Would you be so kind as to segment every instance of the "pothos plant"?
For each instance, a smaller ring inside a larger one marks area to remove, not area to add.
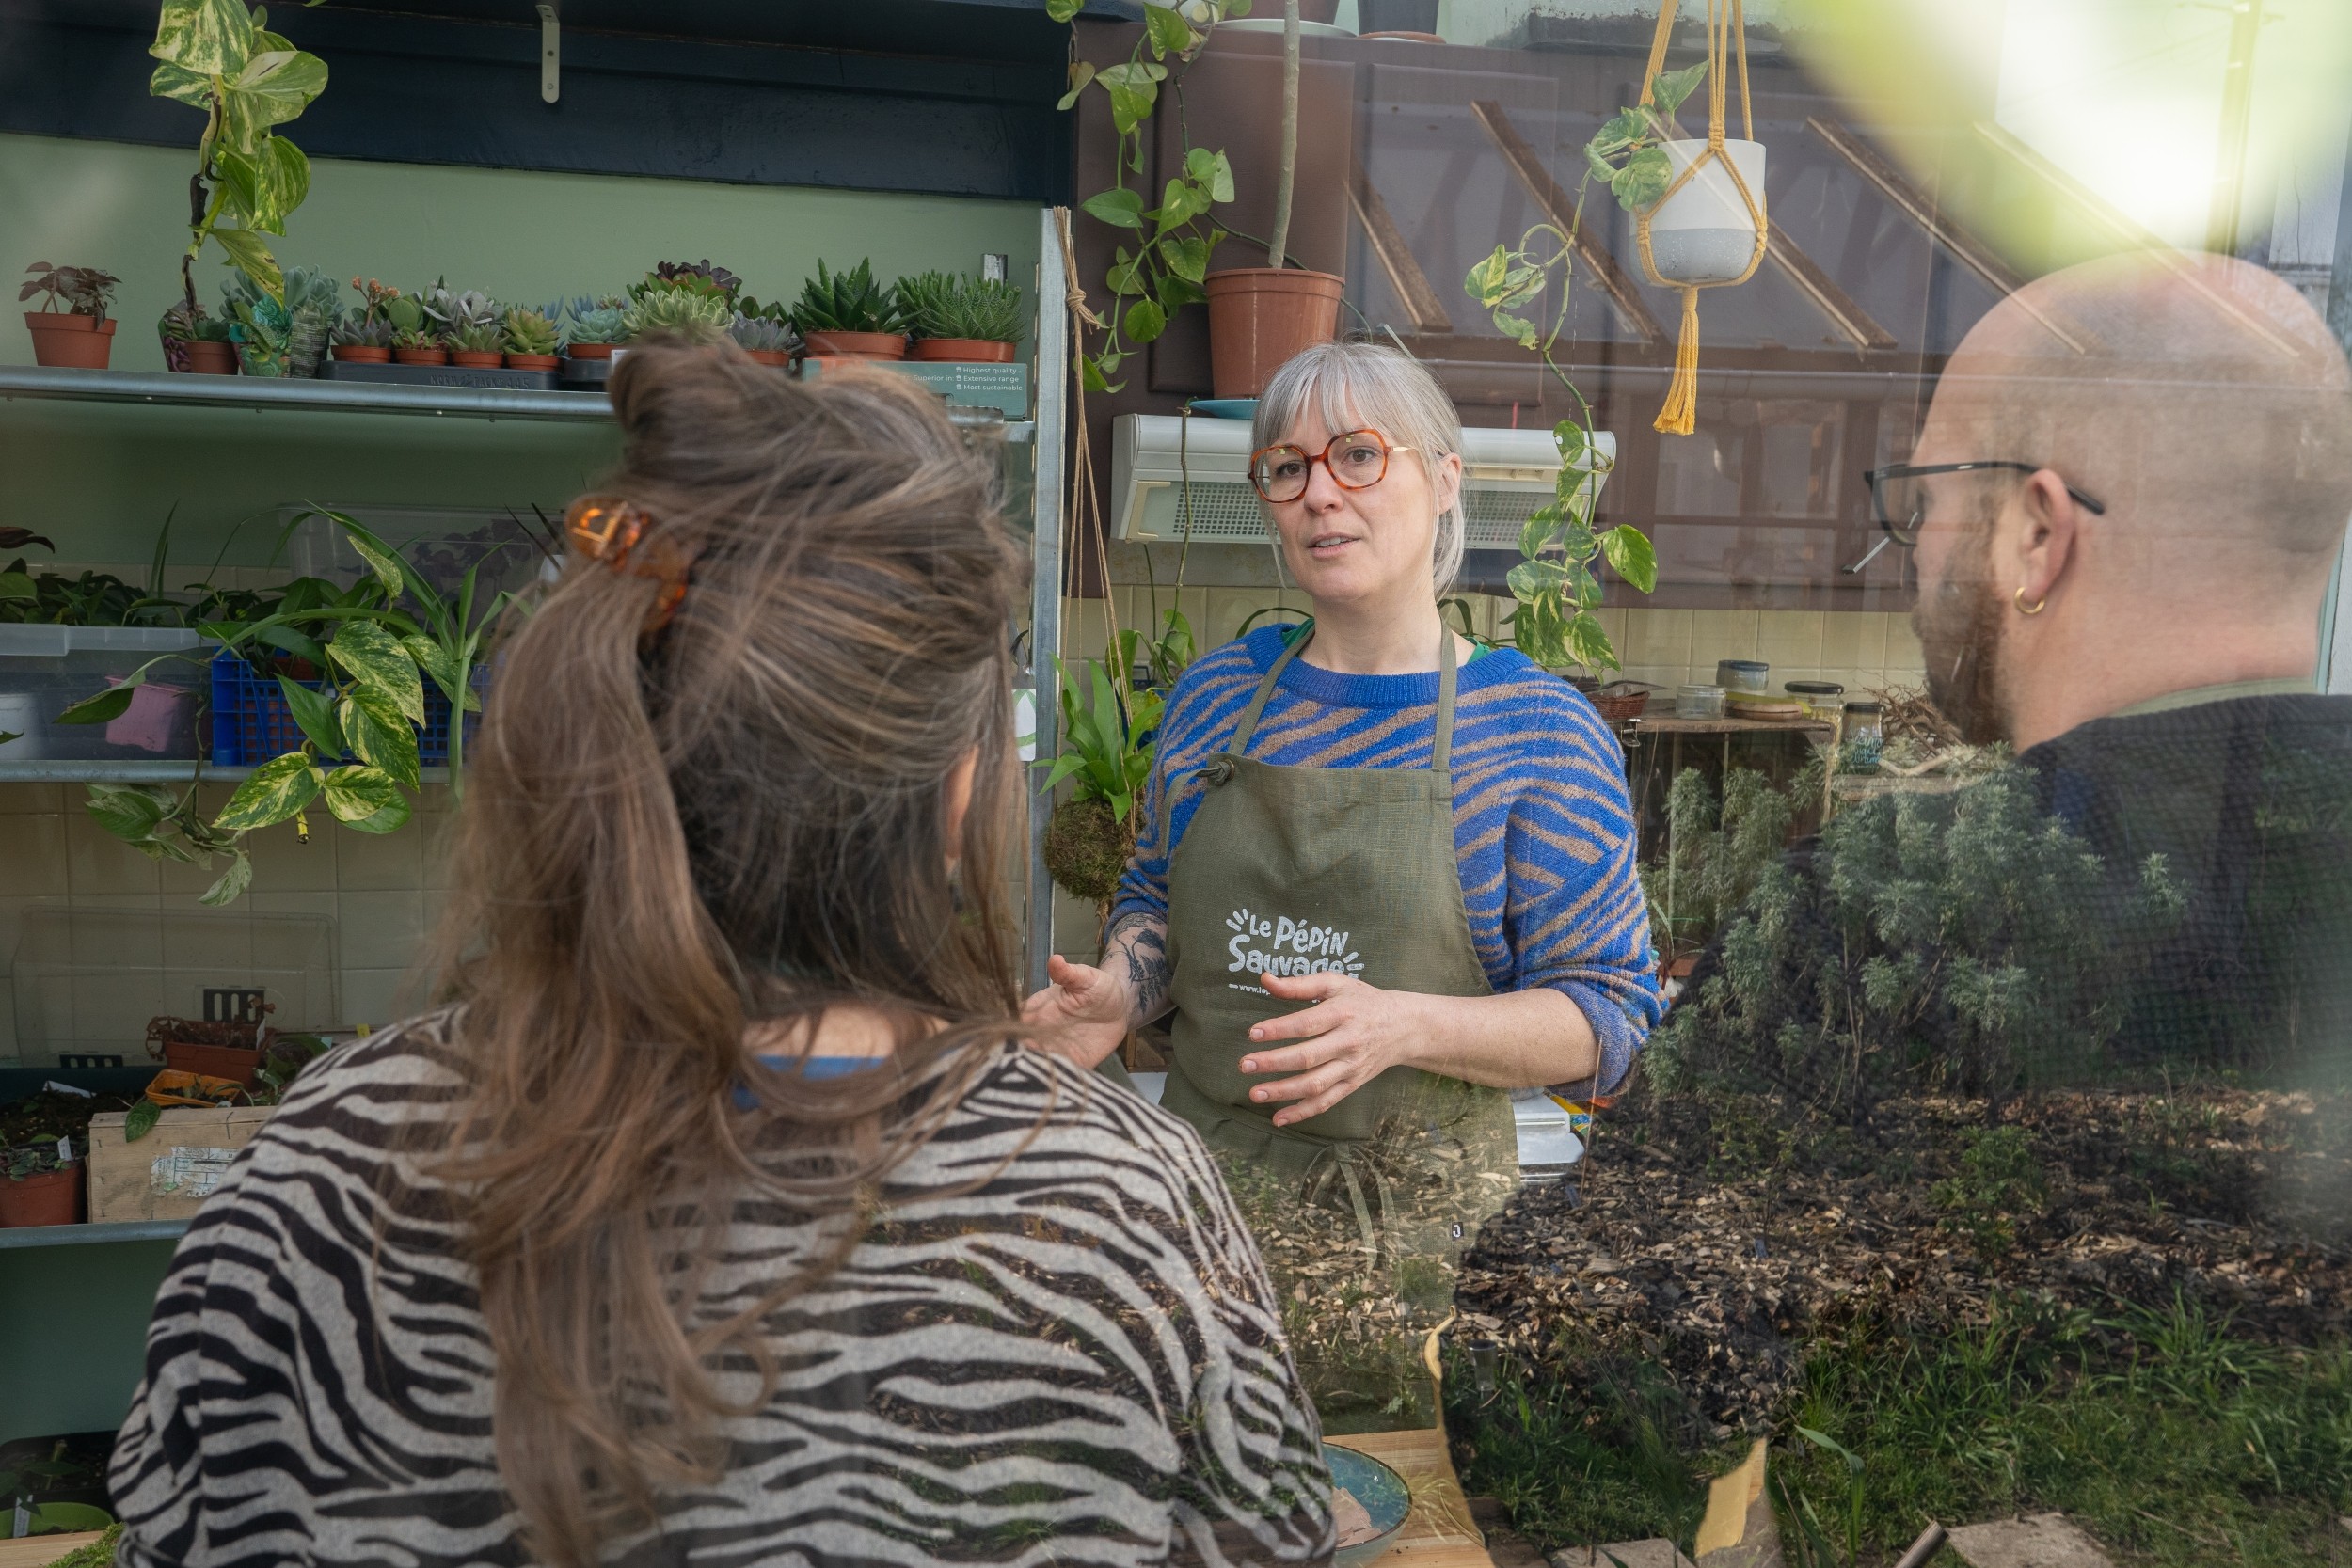
[[[1133,234],[1135,245],[1118,245],[1105,281],[1114,298],[1105,321],[1108,336],[1100,351],[1079,356],[1082,384],[1089,391],[1115,393],[1123,384],[1111,380],[1130,355],[1162,336],[1171,316],[1187,305],[1206,303],[1205,280],[1213,253],[1227,232],[1209,220],[1214,205],[1235,198],[1232,168],[1224,152],[1187,146],[1181,171],[1166,182],[1158,206],[1147,206],[1148,195],[1125,182],[1145,168],[1142,128],[1153,114],[1172,59],[1181,66],[1196,58],[1218,21],[1248,14],[1249,0],[1187,0],[1180,8],[1144,1],[1145,28],[1128,60],[1104,68],[1073,58],[1060,109],[1073,109],[1090,84],[1106,92],[1118,141],[1116,184],[1080,203],[1089,216]],[[1081,10],[1085,0],[1048,0],[1048,14],[1067,24]]]
[[[1532,514],[1518,540],[1521,558],[1506,578],[1517,605],[1510,618],[1513,642],[1537,663],[1616,670],[1620,663],[1596,613],[1604,594],[1595,564],[1601,561],[1644,594],[1655,590],[1658,564],[1650,541],[1629,523],[1598,531],[1592,526],[1596,483],[1610,463],[1597,442],[1590,404],[1558,363],[1553,352],[1568,320],[1574,236],[1591,183],[1597,177],[1629,212],[1655,204],[1671,182],[1671,166],[1661,143],[1674,135],[1670,117],[1705,76],[1705,62],[1656,77],[1647,102],[1622,111],[1603,124],[1584,148],[1585,167],[1566,230],[1548,221],[1526,230],[1516,247],[1502,245],[1470,270],[1464,290],[1490,313],[1497,329],[1537,356],[1574,401],[1580,416],[1553,427],[1562,461],[1553,499]],[[1542,325],[1540,300],[1558,273],[1558,303],[1548,328]]]
[[[283,235],[286,217],[306,198],[311,173],[306,154],[271,128],[297,118],[324,90],[328,75],[325,62],[266,29],[266,11],[257,5],[248,11],[241,0],[164,0],[151,55],[160,62],[151,76],[150,94],[182,103],[206,112],[197,170],[190,180],[190,242],[181,261],[183,298],[179,309],[189,322],[201,316],[191,267],[209,239],[220,245],[232,264],[273,300],[282,300],[280,270],[262,235]]]
[[[418,728],[425,721],[423,681],[429,677],[450,704],[449,767],[452,794],[462,795],[465,714],[482,706],[471,681],[485,636],[511,597],[503,592],[476,606],[478,564],[468,570],[454,597],[445,597],[357,520],[334,511],[311,508],[288,526],[320,515],[340,527],[368,570],[349,590],[317,578],[297,579],[267,613],[252,620],[205,622],[198,629],[227,650],[257,662],[302,661],[320,677],[315,687],[283,668],[275,670],[277,685],[303,738],[298,747],[255,767],[215,818],[206,822],[197,804],[197,785],[93,784],[86,809],[102,827],[151,858],[208,865],[219,854],[230,863],[200,900],[215,907],[235,901],[250,884],[252,870],[245,837],[253,831],[291,819],[305,841],[314,804],[354,831],[381,834],[398,831],[414,814],[410,794],[421,787]],[[142,666],[120,684],[67,710],[59,722],[100,723],[119,716],[160,658]]]

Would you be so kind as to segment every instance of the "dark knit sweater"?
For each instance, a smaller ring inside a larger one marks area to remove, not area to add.
[[[2233,698],[2158,713],[2095,720],[2020,755],[2041,783],[2042,804],[2102,858],[2120,907],[2130,879],[2149,855],[2160,855],[2186,896],[2179,921],[2140,953],[2125,954],[2128,1008],[2117,1049],[2143,1060],[2180,1057],[2333,1084],[2352,1076],[2352,696],[2287,695]]]

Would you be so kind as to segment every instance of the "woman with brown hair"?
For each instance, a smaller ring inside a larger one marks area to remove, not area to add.
[[[1008,641],[1020,578],[983,463],[913,384],[876,374],[803,387],[726,350],[637,349],[611,385],[627,453],[606,494],[574,504],[567,571],[504,649],[459,822],[444,952],[454,1005],[339,1051],[309,1070],[190,1227],[159,1296],[146,1373],[112,1468],[126,1564],[760,1562],[1237,1562],[1317,1560],[1330,1552],[1329,1483],[1261,1263],[1196,1135],[1170,1117],[1019,1040],[993,844],[1009,786]]]

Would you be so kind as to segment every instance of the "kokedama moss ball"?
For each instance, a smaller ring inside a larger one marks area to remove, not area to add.
[[[1045,864],[1056,881],[1073,894],[1101,905],[1111,898],[1136,841],[1133,815],[1124,823],[1116,819],[1109,802],[1097,799],[1068,800],[1056,809],[1050,820],[1043,847]]]

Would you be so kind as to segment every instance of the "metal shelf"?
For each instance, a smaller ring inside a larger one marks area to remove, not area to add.
[[[190,1223],[187,1219],[171,1219],[0,1228],[0,1250],[174,1240],[184,1234]]]
[[[204,783],[243,781],[252,770],[248,766],[220,767],[189,759],[170,760],[43,760],[0,763],[0,783],[148,783],[184,784],[194,777]],[[427,767],[420,772],[424,784],[446,784],[449,770],[444,767]]]
[[[21,399],[237,410],[377,414],[491,420],[504,420],[564,423],[596,423],[610,420],[611,406],[601,391],[548,391],[403,386],[316,380],[0,366],[0,402]],[[1034,421],[1002,420],[1008,440],[1024,445],[1034,438]],[[999,421],[975,415],[952,415],[958,424],[994,427]]]

